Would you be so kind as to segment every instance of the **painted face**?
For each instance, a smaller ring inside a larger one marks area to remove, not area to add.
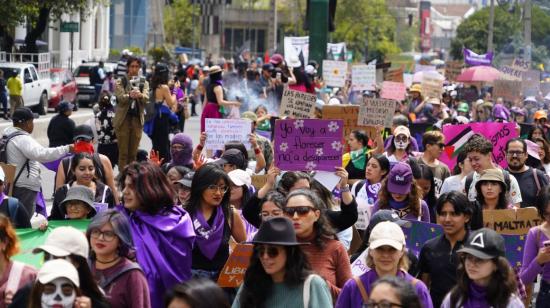
[[[479,285],[486,286],[492,274],[496,269],[496,265],[492,260],[488,260],[480,259],[474,256],[469,254],[465,254],[464,259],[465,267],[468,277]]]
[[[262,222],[272,217],[283,216],[283,210],[277,206],[274,202],[270,201],[265,201],[262,205],[261,213],[260,214],[262,218]]]
[[[477,152],[472,152],[467,154],[468,159],[471,164],[473,170],[477,172],[487,169],[491,167],[491,153],[485,154],[484,154]]]
[[[314,223],[319,219],[320,215],[320,211],[316,209],[314,205],[305,196],[299,195],[300,196],[295,196],[289,199],[284,209],[285,215],[293,221],[293,224],[297,237],[302,238],[306,238],[314,232]]]
[[[64,204],[68,218],[71,219],[85,219],[89,213],[90,213],[91,209],[87,204],[81,201],[77,200],[72,200],[68,201]]]
[[[132,211],[134,211],[138,209],[140,205],[138,200],[134,185],[132,180],[128,175],[125,179],[124,184],[123,195],[124,207]]]
[[[377,285],[373,288],[369,297],[369,303],[377,303],[378,307],[382,307],[383,304],[385,308],[386,307],[401,307],[402,304],[396,291],[392,286],[386,283],[382,283]]]
[[[223,178],[221,178],[213,185],[211,185],[203,191],[202,196],[202,200],[205,204],[209,206],[216,207],[220,205],[225,194],[229,191],[229,186],[225,182]]]
[[[404,252],[396,249],[390,246],[384,245],[386,246],[381,246],[375,249],[369,249],[369,253],[370,253],[374,263],[375,268],[381,271],[386,272],[392,272],[397,270],[400,258],[402,257]]]
[[[74,170],[74,174],[76,179],[76,182],[80,185],[88,186],[92,181],[94,179],[95,173],[95,167],[92,160],[91,159],[83,158],[85,159],[81,159],[77,166],[76,166]]]
[[[291,192],[298,189],[308,189],[310,188],[310,184],[308,180],[306,179],[300,179],[290,188],[290,192]]]
[[[443,227],[444,233],[451,236],[455,235],[464,230],[467,222],[469,221],[470,217],[462,213],[457,213],[454,209],[454,205],[449,202],[446,202],[441,209],[437,216],[438,223]]]
[[[401,150],[405,150],[409,144],[409,138],[405,135],[402,134],[397,136],[394,139],[394,144],[396,149]]]
[[[76,291],[74,285],[66,278],[62,277],[56,279],[51,282],[44,285],[44,290],[41,296],[41,308],[73,308],[76,297]]]
[[[117,250],[119,245],[119,239],[116,235],[114,231],[113,226],[108,222],[99,229],[95,229],[91,231],[90,240],[90,244],[92,249],[97,256],[105,256],[110,257],[117,254]]]
[[[489,181],[484,181],[481,185],[481,191],[483,195],[483,197],[487,200],[492,200],[498,198],[498,197],[502,190],[501,186],[499,182]]]
[[[380,165],[378,161],[374,158],[371,158],[368,162],[366,168],[365,175],[366,173],[366,179],[372,184],[380,182],[380,181],[382,177],[386,172],[382,170]]]
[[[258,245],[255,249],[258,256],[265,271],[269,275],[274,276],[278,276],[284,278],[285,268],[287,257],[286,251],[283,246],[269,245]]]

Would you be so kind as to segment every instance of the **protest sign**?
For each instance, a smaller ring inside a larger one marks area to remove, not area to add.
[[[15,229],[20,242],[20,252],[11,259],[22,262],[26,264],[34,266],[36,268],[40,268],[42,265],[43,257],[42,253],[36,254],[32,253],[33,249],[44,244],[49,234],[56,228],[62,226],[70,226],[76,228],[84,233],[87,230],[90,220],[53,220],[48,222],[48,228],[44,231],[29,228],[25,229]]]
[[[343,61],[323,60],[323,78],[327,86],[336,87],[345,87],[346,76],[348,68],[347,67],[348,63]]]
[[[519,58],[515,58],[512,64],[513,65],[505,65],[501,66],[500,70],[503,74],[501,75],[501,79],[510,80],[514,80],[521,81],[523,78],[523,74],[529,70],[530,64],[530,63]]]
[[[8,191],[8,195],[11,197],[12,196],[16,170],[16,166],[11,164],[1,163],[0,162],[0,167],[2,168],[5,175],[4,184],[4,191]]]
[[[428,73],[424,73],[421,85],[422,91],[422,95],[425,97],[431,97],[440,98],[441,95],[443,91],[443,82],[444,80],[437,76],[438,75]]]
[[[252,184],[258,191],[266,182],[267,180],[267,175],[253,175],[251,176]]]
[[[417,64],[415,66],[415,73],[421,72],[425,72],[436,71],[436,66],[431,65],[427,65]]]
[[[537,209],[533,207],[527,207],[529,208],[493,210],[483,210],[483,218],[484,226],[494,230],[499,234],[518,235],[526,235],[530,228],[534,227],[542,223],[543,221],[539,216]]]
[[[443,133],[445,137],[445,147],[443,152],[439,159],[444,163],[452,170],[456,164],[456,157],[469,138],[475,133],[479,133],[488,139],[493,145],[493,154],[492,152],[493,161],[504,168],[507,167],[507,163],[505,155],[505,145],[508,140],[518,137],[518,133],[515,128],[515,123],[469,123],[471,124],[455,125],[443,125]]]
[[[211,150],[223,150],[226,143],[230,141],[239,141],[243,143],[248,150],[250,148],[249,135],[251,132],[251,121],[246,119],[223,119],[205,118],[205,130],[207,137],[205,145],[205,148]]]
[[[220,274],[218,280],[218,286],[225,288],[238,288],[241,284],[244,278],[244,275],[248,267],[250,262],[250,258],[253,253],[253,245],[249,244],[237,244],[229,257]]]
[[[543,97],[548,96],[546,95],[550,94],[550,83],[546,82],[540,84],[540,91]],[[547,99],[548,101],[548,98],[544,98]]]
[[[275,134],[274,159],[276,166],[282,170],[293,171],[317,170],[330,171],[334,171],[336,166],[341,166],[342,162],[343,136],[343,121],[339,120],[322,120],[307,119],[303,120],[279,120],[275,122]]]
[[[308,63],[309,51],[309,36],[302,37],[284,37],[284,53],[285,61],[288,63],[292,58],[297,59],[301,59],[300,54],[303,56],[304,63]]]
[[[444,75],[447,80],[452,81],[456,81],[456,79],[462,72],[463,66],[464,68],[464,63],[460,61],[447,61],[445,64],[445,73]]]
[[[539,94],[540,88],[540,80],[541,72],[537,70],[529,70],[523,73],[522,83],[522,87],[521,87],[523,94],[523,96],[527,97],[528,96],[536,96]]]
[[[366,272],[369,268],[366,263],[366,261],[368,253],[368,248],[361,253],[351,265],[351,269],[352,275],[356,277],[360,276]]]
[[[357,125],[362,126],[377,126],[392,127],[392,120],[395,113],[395,107],[397,102],[393,100],[372,98],[364,99],[364,103],[360,106]]]
[[[382,87],[380,97],[384,99],[392,99],[397,101],[401,101],[405,99],[406,93],[406,87],[404,83],[400,82],[385,81],[382,83]]]
[[[285,116],[289,116],[296,119],[306,118],[313,118],[315,113],[315,106],[317,98],[315,95],[309,93],[288,89],[290,88],[285,88],[284,90],[280,108],[279,113],[281,117]]]
[[[360,126],[356,123],[358,123],[359,105],[325,105],[322,109],[322,119],[338,119],[343,120],[344,126],[344,138],[347,138],[353,130],[362,130],[366,132],[370,139],[375,139],[376,128],[369,126]]]
[[[499,79],[494,81],[493,94],[492,96],[495,98],[502,97],[506,101],[514,102],[515,100],[520,98],[522,85],[522,82],[518,81],[510,80],[503,80]]]
[[[345,41],[340,43],[327,43],[327,57],[331,60],[341,61],[345,61],[347,53],[346,45]]]
[[[374,90],[376,83],[376,59],[367,65],[363,64],[357,64],[352,66],[352,89],[357,91],[370,90]]]
[[[425,242],[442,234],[443,234],[443,228],[439,225],[420,221],[412,220],[407,220],[408,223],[402,227],[404,232],[407,245],[406,244],[407,248],[411,251],[417,256],[419,255],[421,249]]]
[[[464,60],[465,64],[471,66],[491,66],[493,58],[493,52],[489,52],[485,54],[478,54],[466,48],[463,49]]]
[[[404,72],[403,68],[400,68],[396,69],[389,69],[386,73],[385,71],[383,79],[387,81],[390,81],[402,83],[404,82]]]
[[[462,87],[464,88],[457,88],[457,98],[460,100],[464,100],[471,103],[479,98],[479,96],[476,88],[466,88]]]

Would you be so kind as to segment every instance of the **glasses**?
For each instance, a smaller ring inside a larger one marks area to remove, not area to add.
[[[443,143],[431,143],[431,145],[436,145],[440,148],[444,148],[445,146],[445,144]]]
[[[477,265],[481,265],[486,263],[490,261],[490,259],[484,259],[478,258],[470,254],[465,254],[462,258],[464,262],[468,262]]]
[[[113,231],[102,231],[98,229],[94,229],[91,233],[91,237],[95,239],[99,239],[102,235],[103,237],[103,239],[108,242],[112,241],[115,239],[116,235]]]
[[[387,301],[388,300],[383,300],[379,302],[376,302],[372,300],[369,300],[366,305],[367,308],[387,308],[398,307],[402,307],[402,305],[400,304],[395,303]]]
[[[516,156],[520,157],[518,156],[522,156],[526,153],[522,151],[509,151],[508,150],[507,155],[512,157]]]
[[[311,211],[315,210],[315,208],[308,206],[299,206],[297,207],[285,207],[283,210],[283,211],[286,216],[293,217],[296,213],[301,217],[305,216]]]
[[[282,210],[275,210],[271,212],[266,211],[262,211],[260,214],[260,217],[265,220],[266,219],[270,217],[273,217],[282,216],[283,212]]]
[[[277,247],[273,246],[270,246],[263,245],[259,246],[256,246],[254,249],[256,253],[259,257],[261,257],[266,253],[269,258],[276,258],[279,254],[279,250]]]
[[[207,187],[207,189],[216,191],[222,193],[220,194],[224,194],[230,189],[226,186],[221,186],[213,184]]]

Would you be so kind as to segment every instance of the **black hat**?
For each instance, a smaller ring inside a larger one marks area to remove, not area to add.
[[[237,166],[237,168],[242,169],[246,168],[247,164],[246,165],[246,160],[244,155],[240,150],[236,149],[229,149],[225,151],[219,159],[214,162],[222,167],[225,164],[232,164]]]
[[[158,74],[167,73],[169,70],[167,65],[163,63],[157,63],[155,66],[155,71],[154,69],[155,74]]]
[[[310,243],[300,243],[297,241],[295,232],[292,221],[288,218],[279,216],[280,217],[274,217],[267,220],[262,223],[258,231],[250,243],[255,244],[268,244],[275,245],[288,246],[305,245]]]
[[[58,112],[63,113],[67,111],[75,109],[74,108],[74,104],[68,101],[63,101],[57,106]]]
[[[26,122],[26,121],[38,118],[38,114],[34,113],[27,107],[20,107],[15,110],[13,114],[12,119],[14,123],[19,123]]]
[[[410,222],[401,219],[398,215],[398,214],[391,210],[378,210],[371,218],[369,222],[369,228],[374,228],[378,223],[386,221],[393,222],[399,225],[399,226],[403,226],[410,225]]]
[[[265,70],[271,72],[274,68],[273,64],[269,63],[265,63],[264,65],[263,63],[262,70]]]
[[[83,139],[89,142],[93,140],[94,134],[92,129],[89,125],[83,124],[84,125],[79,125],[75,127],[73,141],[76,141],[80,139]]]
[[[195,172],[191,171],[187,173],[176,183],[178,183],[188,188],[191,188],[192,184],[192,182]]]
[[[492,259],[498,257],[505,257],[505,242],[503,237],[492,229],[482,228],[470,234],[467,241],[464,245],[465,246],[456,252],[461,253],[467,253],[481,259]]]

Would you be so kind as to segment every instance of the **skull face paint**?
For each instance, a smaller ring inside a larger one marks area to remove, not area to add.
[[[396,149],[401,150],[405,150],[409,144],[409,140],[407,136],[403,135],[399,135],[394,138],[394,144]]]
[[[44,285],[44,290],[41,297],[41,308],[69,308],[73,307],[76,297],[76,291],[74,286],[69,279],[61,277],[63,278],[58,278]]]

